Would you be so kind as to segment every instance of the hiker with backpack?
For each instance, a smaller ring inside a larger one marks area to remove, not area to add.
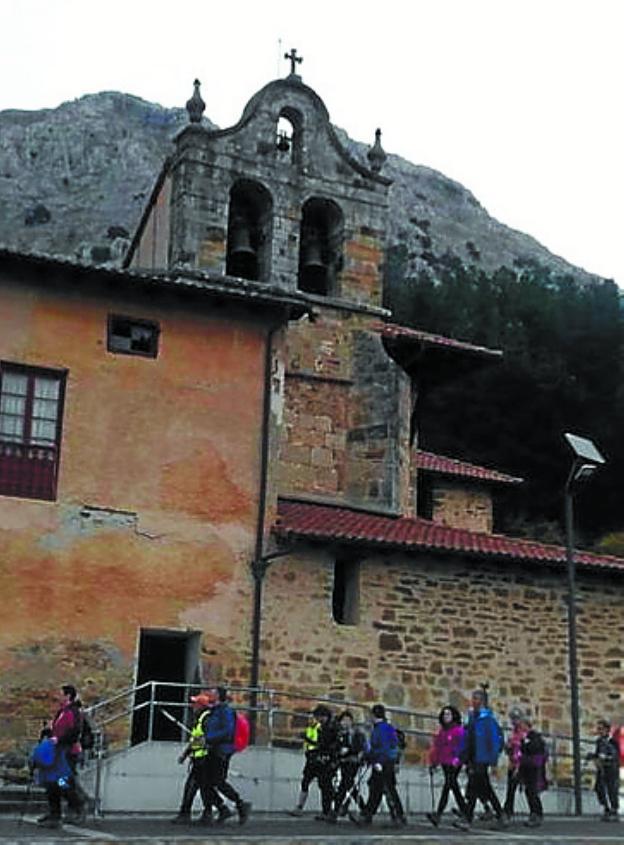
[[[346,796],[352,797],[359,803],[360,796],[355,784],[357,774],[361,766],[368,744],[366,736],[354,723],[353,714],[346,709],[336,720],[337,733],[336,742],[336,752],[339,781],[334,798],[334,808],[331,815],[334,820],[339,816],[346,816],[349,801]]]
[[[294,816],[302,816],[312,782],[316,779],[321,795],[321,803],[322,811],[316,819],[329,822],[336,821],[331,811],[334,796],[332,783],[337,764],[336,759],[336,727],[329,709],[325,704],[318,704],[312,712],[311,719],[305,730],[303,737],[305,760],[298,800],[294,809],[288,812]]]
[[[521,742],[520,756],[518,772],[518,780],[524,787],[530,814],[524,826],[531,827],[539,827],[543,821],[543,810],[540,793],[547,789],[546,770],[546,764],[548,753],[546,744],[541,734],[533,728],[530,720],[526,717],[521,717],[520,726],[524,732],[524,736]]]
[[[227,780],[231,758],[236,750],[237,717],[235,711],[230,707],[226,688],[221,686],[216,688],[216,700],[204,722],[204,742],[208,752],[204,771],[207,787],[215,789],[236,806],[240,825],[248,820],[252,806],[250,802],[244,801],[240,795]],[[233,813],[225,806],[220,813],[220,821],[224,821]]]
[[[204,741],[204,722],[210,713],[210,709],[216,702],[216,695],[208,693],[201,693],[190,697],[191,705],[195,714],[195,721],[190,733],[188,743],[178,758],[178,763],[182,764],[189,758],[190,766],[184,786],[181,804],[178,813],[171,821],[175,824],[190,824],[192,808],[196,793],[200,792],[204,808],[198,823],[206,825],[212,824],[212,809],[216,807],[219,821],[223,821],[231,815],[223,800],[215,789],[208,786],[208,780],[205,769],[209,752]]]
[[[467,810],[465,802],[458,783],[458,776],[462,767],[461,756],[464,743],[465,733],[459,711],[451,705],[447,705],[440,711],[438,719],[440,726],[434,737],[429,754],[429,768],[431,777],[436,767],[441,766],[444,776],[444,785],[438,801],[437,808],[426,814],[430,822],[437,827],[447,804],[449,795],[452,791],[461,817],[466,818]],[[432,782],[432,804],[433,802],[433,780]]]
[[[407,821],[401,800],[397,790],[396,776],[401,750],[397,731],[387,720],[385,708],[382,704],[375,704],[371,710],[373,725],[369,746],[365,758],[371,765],[368,800],[363,807],[359,817],[349,814],[350,819],[359,825],[369,826],[381,803],[382,796],[386,798],[394,825],[398,827],[406,825]]]
[[[466,796],[466,817],[454,821],[454,826],[463,830],[468,830],[472,821],[477,800],[488,803],[492,808],[500,827],[507,827],[508,821],[489,779],[489,767],[496,764],[504,744],[503,733],[492,712],[487,705],[487,688],[483,687],[472,692],[472,707],[465,726],[465,740],[461,757],[468,774],[468,786]]]
[[[33,763],[45,788],[49,811],[37,821],[41,826],[54,829],[60,827],[62,798],[66,799],[69,809],[64,820],[76,823],[84,822],[86,816],[85,797],[77,782],[76,773],[77,764],[82,752],[80,741],[83,724],[83,717],[81,704],[77,697],[77,690],[71,683],[61,687],[58,709],[45,732],[48,736],[44,736],[42,740],[47,756],[33,755]],[[48,759],[52,748],[57,750],[53,760],[47,767],[42,764],[42,759]],[[62,773],[57,775],[57,769]]]

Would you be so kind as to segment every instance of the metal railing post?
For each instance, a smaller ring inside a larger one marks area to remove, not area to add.
[[[267,704],[268,709],[267,718],[267,727],[268,737],[267,744],[268,748],[273,748],[274,724],[274,691],[270,688],[267,692],[268,701]]]
[[[152,741],[153,737],[154,715],[155,682],[151,680],[150,685],[150,702],[149,709],[148,732],[148,740]]]

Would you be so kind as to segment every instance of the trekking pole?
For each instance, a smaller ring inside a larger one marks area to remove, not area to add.
[[[431,812],[434,813],[436,812],[435,802],[434,781],[434,770],[430,765],[429,770],[430,791],[431,799]]]
[[[158,708],[165,717],[170,721],[186,732],[188,734],[192,733],[190,729],[171,714],[163,707],[159,706]]]
[[[32,789],[34,780],[34,774],[31,772],[28,779],[24,795],[24,800],[21,805],[21,809],[20,814],[18,821],[18,826],[22,826],[26,812],[29,807],[31,800]]]

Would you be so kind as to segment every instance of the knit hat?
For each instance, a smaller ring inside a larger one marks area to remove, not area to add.
[[[371,712],[374,718],[382,719],[386,718],[385,706],[381,704],[377,704],[372,707]]]
[[[524,720],[525,716],[522,710],[518,705],[515,705],[510,708],[508,715],[510,720],[517,722]]]

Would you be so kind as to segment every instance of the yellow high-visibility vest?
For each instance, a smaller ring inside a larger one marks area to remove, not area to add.
[[[306,728],[304,734],[304,750],[307,752],[314,751],[318,749],[320,729],[321,729],[321,722],[315,721]]]
[[[208,715],[209,711],[207,710],[200,714],[195,725],[191,731],[189,737],[189,743],[191,747],[191,755],[193,759],[198,759],[207,756],[208,750],[205,745],[204,738],[204,731],[203,724],[204,718]]]

